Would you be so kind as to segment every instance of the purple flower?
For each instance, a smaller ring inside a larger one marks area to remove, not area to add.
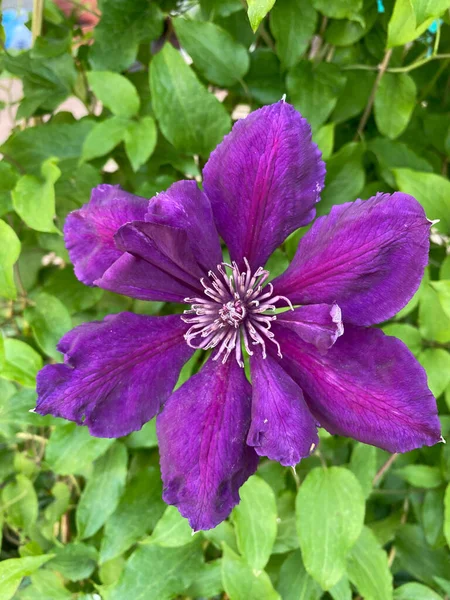
[[[297,254],[285,273],[268,283],[269,273],[263,268],[270,255],[294,230],[313,221],[326,170],[307,123],[289,104],[282,102],[260,109],[238,123],[212,154],[203,171],[203,193],[193,181],[179,181],[149,201],[108,185],[97,186],[88,205],[68,215],[64,237],[80,281],[139,299],[186,303],[184,315],[154,317],[123,313],[81,325],[63,337],[58,346],[66,362],[47,366],[39,373],[37,413],[64,417],[87,426],[94,436],[119,437],[139,429],[156,414],[165,502],[176,505],[195,530],[212,528],[226,518],[239,499],[238,489],[257,468],[258,456],[266,456],[288,467],[310,454],[318,442],[317,427],[398,453],[441,441],[435,399],[428,388],[425,372],[402,342],[370,326],[390,318],[405,305],[417,289],[427,263],[430,224],[417,200],[403,193],[380,194],[368,200],[335,206],[327,217],[319,217],[299,243]],[[197,348],[214,350],[199,372],[172,394],[182,366]],[[223,263],[219,234],[230,250],[231,264]],[[252,385],[247,379],[243,367],[245,354],[249,357]]]

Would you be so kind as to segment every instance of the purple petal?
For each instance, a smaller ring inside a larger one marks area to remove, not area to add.
[[[114,235],[119,228],[126,223],[136,220],[143,220],[149,205],[149,200],[128,193],[116,186],[103,184],[93,189],[89,203],[68,215],[64,227],[65,242],[78,279],[87,285],[91,285],[124,253],[115,246]]]
[[[165,192],[161,192],[151,200],[145,220],[154,223],[158,223],[180,228],[187,232],[191,247],[196,260],[202,266],[206,273],[211,269],[215,269],[218,264],[223,260],[219,238],[213,218],[211,206],[208,198],[198,187],[196,181],[180,181],[175,183]]]
[[[59,343],[58,350],[65,354],[65,364],[48,365],[38,374],[37,383],[38,398],[36,412],[65,418],[87,426],[91,434],[100,437],[119,437],[139,429],[156,414],[162,404],[172,392],[181,368],[193,353],[183,338],[186,328],[179,316],[152,317],[127,313],[121,313],[106,318],[102,321],[83,324],[66,334]]]
[[[435,400],[428,387],[425,371],[404,344],[396,338],[387,336],[379,329],[358,327],[346,325],[344,334],[326,354],[321,354],[313,345],[305,343],[293,332],[274,322],[272,327],[285,358],[280,362],[302,389],[310,409],[321,425],[331,433],[352,437],[362,442],[374,445],[391,452],[404,452],[426,445],[432,445],[440,441],[440,427]]]
[[[277,315],[277,322],[294,331],[305,341],[314,345],[322,352],[327,351],[344,332],[340,307],[336,304],[331,305],[327,304],[318,304],[314,305],[307,305],[296,308],[292,311],[287,311],[281,314]]]
[[[268,356],[264,360],[260,352],[250,358],[253,391],[251,427],[247,439],[247,444],[254,447],[258,454],[279,462],[284,466],[293,466],[300,462],[301,458],[308,457],[318,442],[318,436],[315,422],[305,402],[301,389],[272,357]]]
[[[250,423],[251,399],[251,389],[244,372],[233,359],[224,365],[210,359],[203,368],[169,398],[157,420],[157,431],[159,440],[161,469],[164,486],[163,497],[166,503],[176,505],[195,531],[213,528],[226,518],[239,500],[239,488],[257,468],[258,456],[245,442]]]
[[[204,189],[211,203],[218,230],[230,250],[231,258],[244,268],[243,257],[247,257],[253,270],[264,265],[270,255],[292,231],[310,222],[315,214],[315,206],[324,183],[325,167],[319,150],[311,140],[310,124],[290,105],[281,101],[275,104],[260,109],[235,124],[232,131],[212,153],[203,171]]]
[[[411,196],[401,193],[380,194],[365,201],[357,201],[333,207],[329,215],[317,219],[311,229],[300,241],[296,255],[286,272],[273,281],[275,293],[287,296],[295,304],[313,304],[337,302],[342,311],[343,321],[361,325],[378,323],[390,318],[405,306],[418,288],[428,259],[430,225],[420,204]]]

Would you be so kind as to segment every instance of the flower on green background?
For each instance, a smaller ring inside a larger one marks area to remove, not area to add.
[[[150,200],[134,196],[114,186],[101,185],[94,189],[89,204],[67,216],[64,237],[78,278],[84,283],[143,300],[186,303],[185,313],[158,317],[122,313],[79,326],[61,338],[58,348],[65,356],[64,364],[47,365],[39,374],[37,412],[63,417],[87,426],[93,436],[118,437],[130,434],[156,415],[165,502],[176,505],[195,530],[212,528],[226,518],[239,499],[238,489],[256,469],[260,455],[289,466],[308,456],[318,442],[317,427],[398,453],[441,441],[435,400],[427,386],[425,371],[402,342],[371,326],[390,318],[405,306],[419,286],[428,257],[430,224],[419,202],[404,193],[385,194],[334,207],[328,216],[319,217],[300,241],[296,255],[285,272],[269,283],[265,265],[272,252],[296,229],[312,222],[325,178],[325,167],[306,120],[291,106],[283,101],[256,111],[238,123],[212,154],[203,171],[203,192],[194,181],[180,181]],[[179,371],[197,348],[213,351],[200,371],[173,393]],[[224,264],[219,234],[229,249],[232,262]],[[251,385],[243,368],[246,359],[250,362]],[[276,311],[286,305],[292,310]]]

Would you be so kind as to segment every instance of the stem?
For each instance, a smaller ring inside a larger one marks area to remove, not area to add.
[[[400,455],[397,453],[393,453],[389,458],[383,465],[376,474],[373,480],[372,485],[375,486],[389,469],[394,462],[398,457]]]
[[[33,4],[32,25],[32,38],[33,46],[37,37],[41,34],[42,28],[43,14],[44,4],[44,0],[33,0]]]
[[[402,73],[411,71],[424,65],[431,61],[435,60],[439,60],[446,59],[450,58],[450,54],[437,54],[425,58],[411,64],[407,66],[403,67],[392,68],[388,69],[388,72],[393,73]]]
[[[364,130],[371,112],[377,90],[381,80],[388,66],[392,53],[392,48],[386,52],[382,62],[379,66],[379,70],[372,89],[365,109],[360,121],[357,131],[355,135],[354,140],[356,140],[363,137],[363,132]]]

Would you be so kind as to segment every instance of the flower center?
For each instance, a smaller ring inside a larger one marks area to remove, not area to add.
[[[254,355],[251,346],[261,346],[262,356],[266,358],[266,342],[270,341],[277,346],[278,356],[282,357],[281,350],[271,330],[271,324],[276,318],[276,303],[283,300],[293,309],[291,302],[285,296],[273,296],[273,287],[271,283],[266,283],[270,273],[260,267],[252,274],[248,260],[244,259],[247,270],[241,273],[236,263],[222,263],[217,266],[217,274],[211,270],[208,274],[208,280],[202,279],[201,283],[204,289],[204,296],[200,298],[186,298],[185,302],[191,303],[191,308],[184,311],[183,321],[191,325],[184,337],[191,348],[209,349],[219,347],[212,360],[218,360],[220,356],[224,364],[234,350],[237,363],[243,368],[241,345],[241,337],[248,355]]]

